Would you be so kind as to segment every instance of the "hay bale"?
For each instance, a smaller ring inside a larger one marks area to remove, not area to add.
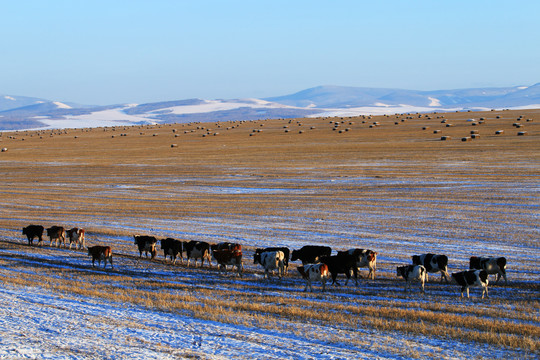
[[[178,147],[178,145],[176,144],[171,144],[171,148]]]
[[[7,152],[8,150],[9,149],[5,147],[1,149],[1,152]]]
[[[445,126],[447,127],[451,127],[454,125],[452,124],[447,123]]]
[[[500,135],[504,133],[504,130],[498,130],[495,132],[496,135]]]
[[[452,138],[449,136],[442,136],[441,138],[441,142],[442,141],[450,140]]]
[[[434,130],[433,133],[436,134],[440,133],[442,131],[440,130]]]
[[[524,136],[528,134],[527,131],[521,131],[516,134],[519,136]]]
[[[464,142],[472,140],[471,139],[471,137],[462,137],[461,140],[462,141]]]
[[[478,134],[471,134],[471,138],[474,139],[476,139],[480,137],[480,135]]]
[[[425,126],[421,129],[424,130],[430,129],[429,128],[429,126]]]
[[[477,130],[472,130],[471,129],[470,134],[477,134],[480,132]]]

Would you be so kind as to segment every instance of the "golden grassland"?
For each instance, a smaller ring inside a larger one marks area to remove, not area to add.
[[[484,343],[539,354],[538,257],[530,251],[538,247],[538,181],[540,177],[540,110],[410,114],[368,117],[288,119],[241,122],[182,124],[105,128],[4,132],[0,138],[2,175],[0,228],[3,281],[14,286],[36,286],[62,293],[119,301],[211,320],[303,333],[332,341],[343,341],[320,329],[336,323],[359,347],[367,341],[356,329]],[[254,247],[276,243],[296,248],[311,242],[328,244],[337,249],[356,247],[373,248],[379,252],[378,278],[357,287],[332,288],[326,293],[305,294],[293,266],[282,282],[264,282],[250,259]],[[466,268],[468,257],[484,247],[509,258],[509,286],[491,287],[491,299],[460,301],[457,286],[438,284],[438,276],[432,275],[427,297],[403,293],[403,283],[395,279],[394,266],[408,261],[411,253],[447,251],[455,268]],[[213,241],[237,239],[245,248],[246,275],[239,281],[218,274],[215,269],[196,269],[155,261],[137,261],[131,235],[138,232],[189,239]],[[59,249],[27,247],[19,229],[31,223],[86,227],[89,245],[109,242],[115,253],[115,271],[91,271],[83,252],[71,251],[79,261],[65,269],[45,261],[37,268],[31,254],[51,253],[60,256],[59,265],[70,265],[70,255]],[[5,255],[18,250],[28,255]]]

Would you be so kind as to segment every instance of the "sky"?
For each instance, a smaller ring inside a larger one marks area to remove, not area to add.
[[[334,1],[324,0],[195,0],[191,1],[171,0],[47,0],[0,1],[0,94],[37,97],[58,101],[97,105],[153,102],[194,98],[211,99],[260,98],[284,95],[321,85],[328,85],[429,90],[530,85],[540,82],[540,0],[458,0],[448,1],[426,0]]]

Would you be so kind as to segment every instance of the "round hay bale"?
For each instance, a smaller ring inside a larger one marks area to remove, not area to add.
[[[498,130],[495,132],[496,135],[500,135],[504,133],[504,130]]]
[[[440,133],[442,131],[440,130],[434,130],[433,133],[436,134]]]
[[[452,138],[449,136],[442,136],[441,138],[441,142],[442,141],[450,140]]]
[[[516,134],[519,136],[524,136],[528,134],[527,131],[521,131]]]
[[[462,136],[461,141],[465,142],[471,140],[471,137],[463,137]]]
[[[471,134],[471,138],[474,139],[476,139],[480,137],[480,135],[478,134]]]
[[[291,130],[288,129],[285,129],[284,132],[287,133]]]
[[[534,121],[532,120],[534,119],[530,119],[530,118],[525,121],[530,122]]]
[[[176,144],[171,144],[171,148],[178,147],[178,145]]]
[[[472,130],[471,129],[470,134],[477,134],[480,132],[477,130]]]
[[[452,124],[447,123],[445,126],[447,127],[451,127],[454,125]]]
[[[5,147],[1,149],[1,152],[7,152],[8,150],[9,149]]]
[[[425,126],[421,129],[424,130],[430,129],[429,128],[429,126]]]
[[[304,130],[299,130],[299,134],[305,133],[304,132]],[[341,131],[341,130],[340,129],[340,131]]]

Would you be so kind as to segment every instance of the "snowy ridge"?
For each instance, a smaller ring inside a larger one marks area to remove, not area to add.
[[[13,129],[28,129],[28,122],[36,123],[34,128],[72,128],[110,126],[124,126],[145,124],[201,122],[239,120],[253,120],[271,118],[375,115],[415,112],[475,111],[495,109],[523,109],[538,108],[540,103],[540,83],[530,86],[518,86],[506,88],[489,88],[427,91],[331,86],[320,86],[284,96],[261,99],[251,98],[224,100],[220,99],[213,100],[193,99],[141,104],[126,104],[95,107],[70,105],[64,102],[4,95],[0,97],[0,130],[8,130],[4,124],[9,122]],[[25,122],[26,127],[16,127],[16,122]]]

